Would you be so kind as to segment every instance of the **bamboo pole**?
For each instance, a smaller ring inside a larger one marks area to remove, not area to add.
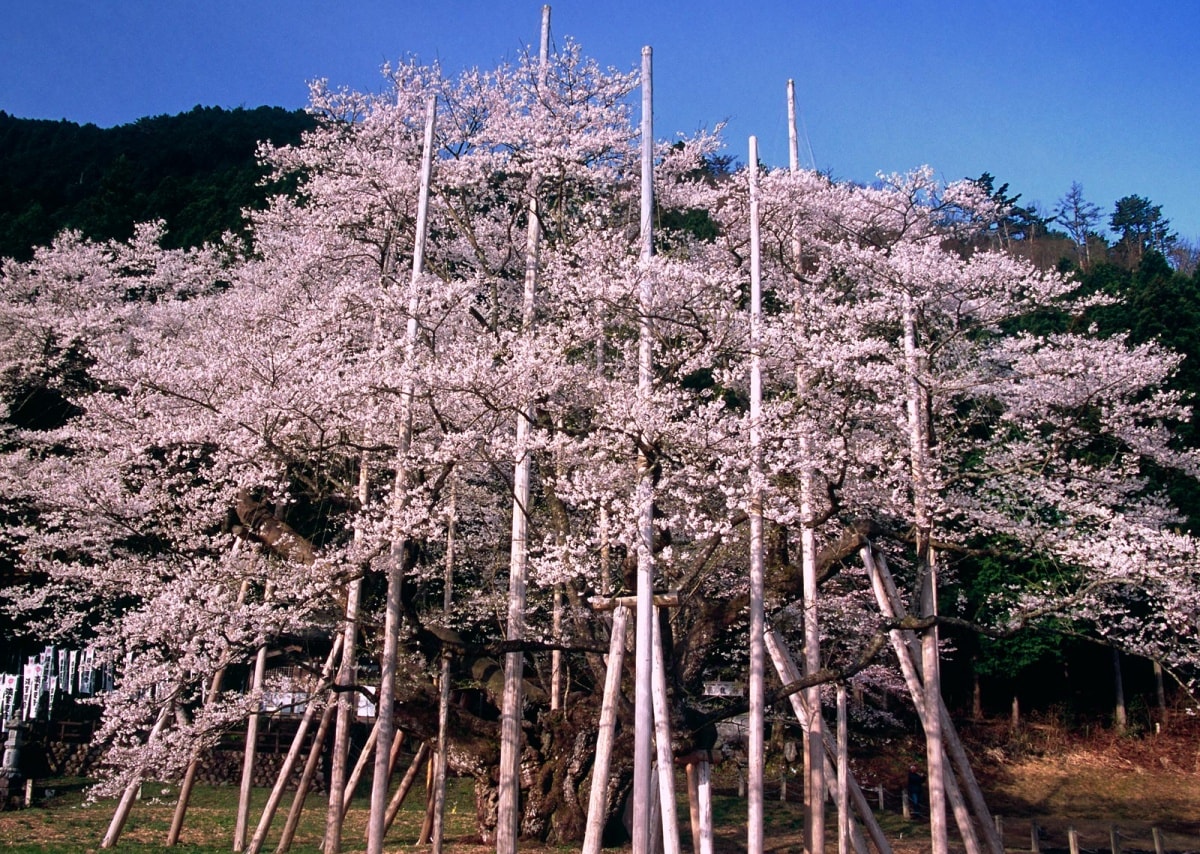
[[[598,731],[595,758],[589,800],[588,816],[582,854],[600,854],[601,840],[607,809],[607,795],[612,748],[615,730],[617,699],[619,694],[629,614],[629,606],[617,605],[614,612],[605,682]]]
[[[330,726],[337,711],[337,704],[328,700],[314,737],[291,804],[286,821],[276,848],[276,854],[285,854],[290,849],[321,754]]]
[[[427,105],[412,272],[410,283],[409,309],[405,337],[406,375],[402,381],[399,419],[400,433],[393,503],[398,512],[405,504],[409,487],[404,458],[411,444],[415,382],[410,368],[415,354],[417,335],[417,317],[420,306],[420,280],[424,271],[424,251],[428,226],[428,208],[432,170],[434,129],[436,114],[436,96],[430,96]],[[408,536],[396,530],[393,535],[388,569],[384,632],[377,710],[380,743],[391,743],[394,731],[395,678],[397,665],[404,555]],[[376,750],[368,829],[367,854],[382,854],[389,776],[388,757]]]
[[[749,138],[749,185],[751,276],[750,297],[750,418],[749,441],[750,448],[749,521],[749,673],[747,854],[762,854],[764,839],[764,771],[765,763],[764,736],[765,656],[763,639],[765,618],[764,598],[765,580],[763,544],[762,467],[761,290],[761,252],[759,227],[758,144],[755,136]]]
[[[100,846],[103,849],[114,847],[119,839],[142,784],[142,768],[139,767],[126,785]],[[174,702],[169,702],[161,708],[147,739],[147,745],[157,740],[172,712]]]
[[[632,843],[633,854],[651,854],[651,788],[653,712],[651,694],[654,559],[653,548],[653,463],[647,451],[647,437],[642,437],[638,450],[638,467],[635,500],[638,522],[636,589],[637,602],[635,640],[635,700]],[[640,250],[638,399],[648,403],[653,393],[653,330],[651,322],[654,292],[650,266],[653,254],[653,174],[654,160],[652,77],[652,49],[647,46],[642,48],[641,79],[642,90]]]
[[[198,750],[190,760],[181,783],[175,811],[165,845],[172,847],[177,844],[181,833],[199,765],[201,757]],[[224,664],[213,673],[205,705],[213,703],[220,691],[226,669]],[[240,608],[244,603],[249,587],[249,580],[244,578],[240,585],[235,607]],[[241,540],[234,539],[232,551],[235,556]]]
[[[287,785],[287,781],[299,757],[307,731],[316,713],[316,704],[310,701],[306,707],[288,752],[282,765],[278,776],[266,803],[254,833],[245,849],[245,854],[257,854],[262,848]],[[317,690],[309,696],[314,696],[327,689],[331,683],[342,648],[343,637],[338,635],[323,665]]]

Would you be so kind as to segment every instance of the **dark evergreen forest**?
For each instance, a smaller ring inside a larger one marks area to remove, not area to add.
[[[270,107],[228,109],[198,106],[186,114],[141,119],[133,123],[108,129],[68,122],[16,118],[0,110],[0,256],[28,259],[34,246],[48,244],[61,229],[76,229],[95,240],[129,238],[135,223],[161,219],[167,223],[166,245],[173,247],[195,246],[241,229],[241,210],[261,204],[268,194],[255,153],[261,139],[278,144],[294,143],[315,122],[307,113]]]

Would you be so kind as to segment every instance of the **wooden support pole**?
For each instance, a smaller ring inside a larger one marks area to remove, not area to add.
[[[848,757],[848,732],[846,690],[844,683],[837,686],[837,804],[838,826],[838,854],[849,854],[850,848],[849,772]]]
[[[661,816],[663,854],[680,854],[680,844],[676,812],[676,802],[674,782],[674,763],[666,680],[664,655],[658,609],[654,609],[654,617],[652,629],[652,703],[654,716],[658,769],[659,799]]]
[[[1068,838],[1069,854],[1080,854],[1078,834],[1075,828],[1073,826],[1068,828]]]
[[[240,853],[245,847],[248,829],[258,732],[262,716],[261,703],[261,694],[265,673],[267,648],[264,644],[259,646],[256,656],[251,686],[251,693],[259,705],[248,718],[247,723],[243,756],[243,764],[233,841],[233,850]]]
[[[276,854],[285,854],[289,850],[299,823],[304,804],[312,782],[331,723],[337,711],[337,701],[332,697],[328,699],[302,771],[276,850]]]
[[[598,729],[596,751],[589,800],[588,817],[582,854],[599,854],[607,806],[607,794],[612,748],[615,730],[617,700],[619,693],[630,609],[627,605],[617,604],[614,611],[603,697]]]
[[[1110,825],[1110,846],[1112,854],[1122,854],[1122,849],[1120,839],[1120,834],[1117,824]]]
[[[852,775],[848,775],[848,783],[850,800],[870,836],[872,843],[880,854],[892,854],[892,850],[861,788]],[[775,632],[771,631],[765,634],[766,647],[782,683],[786,685],[796,681],[801,677],[793,659]],[[811,714],[801,693],[792,693],[788,698],[801,728],[807,731]],[[821,756],[825,776],[832,779],[836,773],[830,755],[836,755],[836,748],[828,733],[824,733],[824,749]],[[857,825],[851,823],[851,837],[855,851],[859,854],[866,854],[866,843]]]
[[[100,847],[104,849],[113,847],[118,841],[141,787],[143,770],[139,767],[127,784],[109,825]],[[147,744],[157,740],[172,712],[173,703],[168,702],[160,711],[148,737]]]
[[[999,834],[995,832],[990,814],[948,710],[939,696],[936,704],[928,703],[917,663],[922,660],[921,650],[912,633],[894,630],[888,633],[920,718],[928,714],[931,704],[940,713],[942,744],[962,785],[961,790],[953,773],[945,773],[945,793],[954,813],[963,840],[969,852],[977,851],[979,843],[975,823],[969,818],[972,811],[978,820],[978,829],[992,854],[1003,854],[1003,845]],[[907,615],[885,560],[868,545],[859,551],[872,582],[873,590],[882,614],[888,619],[902,619]],[[964,790],[971,807],[968,811]]]
[[[1155,825],[1151,830],[1155,853],[1156,854],[1164,854],[1164,842],[1161,830]]]
[[[245,850],[246,854],[257,854],[261,851],[286,787],[287,781],[298,759],[307,733],[313,719],[316,715],[316,704],[310,701],[307,705],[273,788],[264,807],[255,831]],[[335,668],[342,649],[343,638],[340,634],[335,640],[322,668],[320,680],[317,689],[311,696],[315,696],[328,689],[333,677]]]
[[[418,774],[428,758],[431,749],[428,742],[422,742],[398,788],[387,805],[387,810],[385,815],[384,830],[385,835],[395,820],[403,803],[410,791]]]
[[[347,780],[342,796],[342,814],[343,820],[367,765],[372,760],[378,735],[378,726],[374,724],[371,730],[352,771]],[[403,741],[404,735],[403,730],[397,730],[394,738]]]
[[[1032,854],[1040,854],[1041,849],[1040,842],[1040,830],[1036,822],[1037,821],[1031,821],[1031,850]]]

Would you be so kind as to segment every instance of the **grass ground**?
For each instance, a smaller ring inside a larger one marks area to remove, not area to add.
[[[1008,851],[1030,851],[1032,824],[1038,824],[1043,850],[1066,849],[1068,828],[1076,829],[1083,851],[1108,851],[1114,825],[1125,853],[1154,850],[1151,827],[1159,827],[1166,852],[1200,852],[1200,726],[1192,725],[1161,736],[1122,738],[1103,731],[1086,739],[1065,740],[1054,729],[1030,727],[1016,743],[1010,738],[978,739],[973,747],[977,769],[993,812],[1001,817]],[[32,809],[0,813],[0,851],[55,854],[95,851],[112,815],[113,802],[85,804],[82,780],[47,781],[54,793]],[[206,854],[230,851],[237,795],[234,787],[198,787],[188,814],[179,854]],[[175,787],[146,785],[144,799],[135,806],[117,851],[161,852],[174,807]],[[485,854],[493,848],[479,844],[475,835],[473,797],[469,781],[455,780],[448,803],[447,854]],[[767,854],[798,854],[802,849],[800,804],[771,798],[766,803]],[[717,854],[738,854],[745,851],[745,802],[731,790],[718,793],[714,803]],[[887,812],[880,820],[897,854],[912,854],[929,850],[925,825]],[[387,851],[412,850],[422,820],[423,792],[414,789],[390,834]],[[324,817],[323,798],[314,796],[301,822],[292,851],[305,854],[318,852]],[[355,801],[347,820],[344,851],[364,851],[366,801]],[[264,851],[273,851],[292,796],[286,796]],[[831,814],[827,850],[836,851],[835,823]],[[681,804],[680,827],[687,838],[687,805]],[[268,792],[256,789],[254,807],[260,810]],[[525,850],[552,854],[553,848],[522,844]]]

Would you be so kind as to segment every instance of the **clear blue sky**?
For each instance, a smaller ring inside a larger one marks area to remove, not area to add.
[[[1200,1],[1041,0],[909,2],[902,0],[798,0],[794,2],[563,0],[552,4],[554,41],[571,36],[603,64],[632,70],[645,43],[654,47],[656,135],[666,137],[728,119],[728,150],[744,161],[747,135],[757,134],[767,163],[786,166],[786,80],[793,77],[816,166],[840,178],[868,181],[877,173],[928,164],[946,178],[976,177],[986,170],[1047,211],[1075,180],[1107,216],[1118,197],[1137,193],[1159,204],[1182,238],[1200,240]],[[541,3],[504,0],[195,0],[0,0],[0,108],[15,116],[70,120],[108,126],[203,105],[304,107],[311,78],[363,89],[378,89],[380,64],[408,55],[441,62],[448,71],[510,59],[537,38]]]

